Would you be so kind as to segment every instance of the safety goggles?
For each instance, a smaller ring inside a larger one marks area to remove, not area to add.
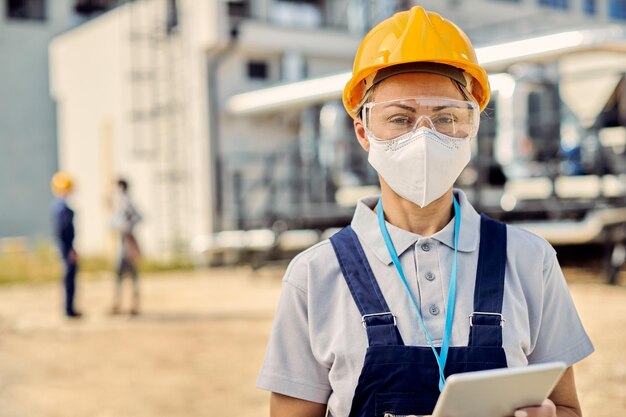
[[[381,140],[391,140],[414,131],[420,127],[427,127],[447,136],[458,139],[470,139],[476,135],[479,126],[480,112],[479,107],[475,102],[458,100],[440,97],[411,97],[382,102],[371,102],[364,105],[362,112],[362,118],[366,131],[376,139]]]

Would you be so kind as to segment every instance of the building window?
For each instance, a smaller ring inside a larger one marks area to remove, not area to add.
[[[227,4],[228,15],[232,18],[246,18],[251,17],[250,6],[249,1],[245,0],[229,0]]]
[[[5,8],[7,17],[13,19],[36,20],[43,21],[46,17],[46,7],[45,0],[7,0],[5,4],[6,8]]]
[[[118,0],[75,0],[74,5],[74,10],[78,13],[84,15],[90,15],[96,13],[100,13],[110,9],[118,5]]]
[[[305,28],[316,28],[321,26],[325,23],[324,19],[325,11],[321,0],[278,0],[272,4],[271,18],[274,23],[281,26]]]
[[[268,77],[268,66],[266,62],[260,61],[249,61],[247,65],[247,69],[248,77],[251,79],[266,80]]]
[[[569,1],[567,0],[539,0],[539,4],[543,6],[546,6],[554,8],[563,9],[568,9],[569,5]]]
[[[166,4],[167,9],[166,12],[166,23],[167,33],[172,33],[174,29],[178,27],[179,21],[179,14],[178,5],[176,0],[168,0]]]
[[[583,0],[583,5],[582,3],[583,11],[584,13],[588,15],[595,15],[596,13],[596,0]]]
[[[609,0],[609,17],[615,19],[626,20],[626,0]]]

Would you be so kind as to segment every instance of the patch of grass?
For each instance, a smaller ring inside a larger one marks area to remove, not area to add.
[[[7,248],[0,255],[0,284],[20,282],[26,282],[30,283],[45,282],[56,280],[61,276],[62,266],[58,258],[56,250],[50,245],[37,245],[34,250],[30,251]]]
[[[4,245],[3,250],[0,254],[0,284],[24,283],[28,284],[59,281],[63,272],[63,265],[55,246],[48,241],[36,242],[33,248],[28,248],[21,245]],[[191,261],[182,255],[169,260],[141,259],[138,264],[139,273],[157,272],[192,269]],[[80,257],[79,262],[79,275],[81,279],[101,276],[103,272],[113,272],[115,260],[104,257],[95,257]]]

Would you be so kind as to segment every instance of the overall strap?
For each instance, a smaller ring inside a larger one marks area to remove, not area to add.
[[[335,252],[342,272],[349,289],[362,317],[362,323],[367,333],[369,346],[392,346],[403,345],[402,339],[397,328],[395,318],[389,309],[356,235],[352,228],[348,226],[329,238]]]
[[[481,214],[481,225],[479,254],[474,296],[474,311],[470,317],[470,329],[469,346],[502,346],[502,326],[504,322],[502,314],[506,260],[507,236],[506,225]]]

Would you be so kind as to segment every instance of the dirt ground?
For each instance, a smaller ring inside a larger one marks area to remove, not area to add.
[[[79,299],[86,317],[79,321],[67,321],[60,316],[60,287],[53,284],[31,286],[19,285],[0,287],[0,417],[178,417],[236,415],[240,417],[254,417],[267,415],[268,394],[254,388],[256,376],[261,364],[274,310],[279,294],[282,268],[271,268],[254,273],[245,267],[153,275],[143,279],[143,314],[137,317],[109,316],[107,312],[112,292],[112,281],[104,278],[80,282]],[[626,409],[626,363],[623,359],[623,348],[626,344],[626,278],[623,272],[618,287],[605,286],[598,275],[577,269],[566,269],[571,291],[583,321],[596,347],[596,353],[576,367],[578,389],[585,415],[593,417],[621,416]]]

